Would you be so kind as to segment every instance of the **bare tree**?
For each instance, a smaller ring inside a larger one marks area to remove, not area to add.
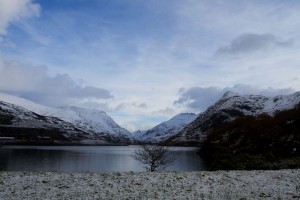
[[[139,145],[139,149],[135,150],[133,157],[134,158],[141,163],[146,170],[151,172],[156,171],[160,171],[164,169],[169,165],[175,160],[173,155],[170,153],[169,148],[165,146],[149,145],[141,144],[143,145]]]

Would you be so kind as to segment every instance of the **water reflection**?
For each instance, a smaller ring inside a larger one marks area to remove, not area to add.
[[[50,171],[73,172],[104,172],[145,171],[138,162],[131,157],[132,154],[137,147],[135,146],[5,146],[0,149],[0,170],[5,171]],[[205,166],[202,160],[196,153],[197,149],[189,147],[174,147],[170,149],[175,155],[176,159],[173,164],[166,169],[172,171],[188,171],[205,170]]]

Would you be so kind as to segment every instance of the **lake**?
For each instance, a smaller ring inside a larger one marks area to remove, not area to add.
[[[138,161],[137,161],[131,156],[138,147],[136,146],[2,146],[0,149],[0,171],[47,171],[70,172],[130,172],[128,171],[138,172],[145,171]],[[196,171],[205,170],[206,168],[204,161],[197,155],[197,148],[193,147],[171,147],[170,150],[176,159],[171,165],[167,167],[165,171]]]

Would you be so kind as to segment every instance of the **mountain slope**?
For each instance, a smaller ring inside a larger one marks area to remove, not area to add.
[[[175,116],[169,120],[162,123],[146,131],[140,131],[133,134],[135,139],[139,140],[139,141],[156,143],[165,141],[166,140],[173,136],[183,129],[186,125],[193,121],[197,116],[196,114],[192,113],[182,113]]]
[[[300,103],[293,109],[287,110],[276,113],[274,117],[264,114],[257,116],[246,116],[240,117],[230,122],[224,124],[210,133],[207,138],[201,146],[201,156],[206,159],[212,170],[222,170],[226,169],[235,170],[248,169],[246,170],[262,169],[300,168]]]
[[[72,124],[59,119],[54,117],[44,116],[35,113],[13,104],[8,103],[0,101],[0,135],[7,137],[14,137],[18,141],[22,143],[38,143],[48,142],[57,143],[82,143],[86,140],[94,139],[96,143],[108,143],[104,137],[95,137],[87,132],[82,131],[77,127]],[[41,140],[47,138],[47,141]]]
[[[46,114],[44,115],[54,116],[74,124],[83,128],[86,130],[95,132],[96,133],[108,133],[116,136],[118,135],[126,137],[128,137],[131,135],[130,132],[125,129],[121,127],[110,117],[103,111],[91,109],[82,108],[74,106],[69,106],[67,107],[63,107],[59,109],[51,110],[43,114]]]
[[[184,144],[188,145],[197,144],[205,139],[207,135],[214,129],[220,126],[225,123],[233,120],[238,117],[247,115],[256,116],[260,114],[265,113],[269,115],[274,115],[276,112],[293,108],[300,102],[300,92],[288,95],[281,95],[273,97],[267,97],[259,95],[240,95],[236,93],[230,92],[226,92],[221,99],[217,101],[214,105],[210,106],[207,110],[199,115],[196,119],[168,141],[171,144]]]
[[[116,140],[118,136],[122,140],[127,141],[131,141],[131,136],[130,132],[125,129],[121,127],[110,117],[106,113],[102,111],[82,108],[72,106],[60,108],[53,108],[41,105],[25,99],[18,97],[2,93],[0,93],[0,100],[2,101],[11,103],[22,107],[26,109],[36,113],[40,115],[54,117],[61,119],[72,124],[80,129],[85,132],[89,132],[96,135],[103,134],[108,138],[110,134]]]

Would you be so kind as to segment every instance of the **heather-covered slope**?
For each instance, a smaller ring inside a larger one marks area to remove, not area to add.
[[[272,116],[274,117],[264,114],[257,116],[244,116],[223,125],[210,133],[205,141],[201,146],[201,153],[202,157],[209,161],[211,169],[271,169],[294,168],[300,168],[300,104],[293,109],[279,112]]]

